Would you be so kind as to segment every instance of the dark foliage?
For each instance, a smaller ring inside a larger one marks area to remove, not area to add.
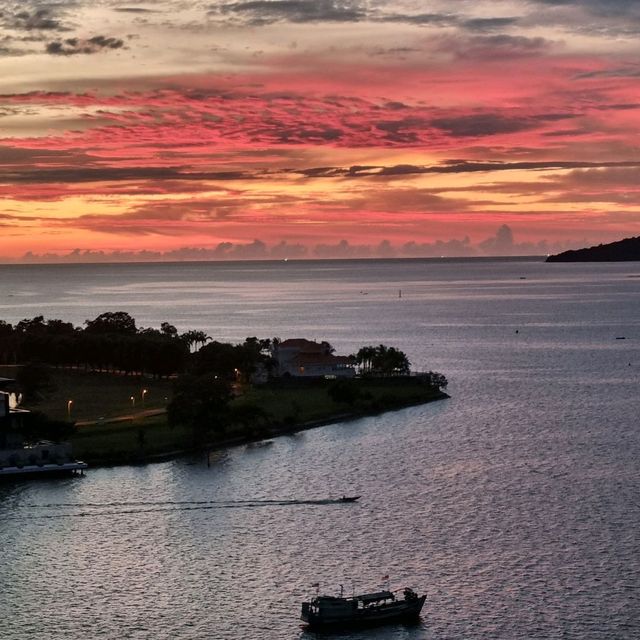
[[[232,396],[229,382],[221,378],[209,374],[199,376],[187,375],[183,376],[178,380],[173,398],[167,408],[168,421],[171,426],[188,426],[193,430],[195,442],[204,441],[210,433],[221,434],[225,432],[230,422],[230,415],[229,404]]]
[[[360,367],[363,375],[407,375],[410,371],[410,363],[405,353],[393,347],[388,347],[382,344],[376,347],[372,346],[366,346],[361,348],[356,355],[356,361]]]
[[[69,440],[76,430],[75,424],[69,422],[49,419],[46,415],[40,412],[29,412],[24,415],[22,422],[22,432],[24,440],[28,442],[36,442],[42,440],[49,440],[57,443]]]
[[[271,367],[271,358],[268,354],[270,340],[259,340],[254,337],[246,338],[244,343],[236,345],[214,341],[202,347],[192,358],[192,365],[193,373],[197,375],[212,374],[225,380],[239,382],[248,382],[260,366]]]
[[[431,386],[435,387],[439,389],[443,389],[447,387],[448,381],[446,377],[442,374],[435,372],[431,371],[421,375],[422,381]]]
[[[100,315],[93,320],[89,320],[85,321],[87,333],[107,334],[134,335],[137,331],[135,320],[127,312],[121,311],[115,312],[106,312]]]
[[[330,398],[338,404],[343,403],[352,407],[361,395],[361,393],[356,382],[352,380],[339,380],[331,385],[328,389],[327,392]]]
[[[85,329],[77,328],[71,324],[58,320],[46,320],[41,316],[22,320],[14,327],[5,322],[0,322],[0,363],[9,364],[38,362],[57,367],[72,367],[131,374],[150,374],[157,377],[170,376],[185,369],[188,361],[190,344],[196,339],[202,340],[207,337],[199,331],[180,336],[172,325],[163,322],[160,330],[152,329],[137,329],[135,321],[126,311],[102,313],[93,320],[87,320]]]
[[[56,389],[52,380],[49,367],[41,363],[36,362],[32,362],[18,369],[16,376],[16,381],[25,401],[29,403],[36,403],[41,400],[43,395]]]

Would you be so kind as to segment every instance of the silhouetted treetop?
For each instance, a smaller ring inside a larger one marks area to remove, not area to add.
[[[361,368],[362,374],[393,375],[407,375],[410,371],[410,362],[405,353],[395,348],[381,344],[378,346],[366,346],[361,348],[357,353],[355,357],[358,364]]]
[[[104,334],[119,334],[134,335],[137,331],[135,319],[126,312],[122,311],[106,312],[99,315],[93,320],[85,320],[86,327],[85,331],[89,333]]]

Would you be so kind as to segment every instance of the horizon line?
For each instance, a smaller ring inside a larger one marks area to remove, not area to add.
[[[321,258],[317,257],[309,258],[258,258],[222,259],[146,260],[119,260],[75,261],[25,261],[19,260],[8,262],[0,258],[0,267],[11,266],[91,266],[102,265],[106,266],[160,264],[172,265],[187,264],[231,264],[254,263],[294,263],[327,262],[413,262],[421,261],[436,262],[463,262],[480,261],[484,262],[499,261],[507,262],[544,261],[550,254],[526,254],[528,255],[464,256],[440,256],[418,257],[414,256],[402,257],[395,256],[385,257],[339,257]]]

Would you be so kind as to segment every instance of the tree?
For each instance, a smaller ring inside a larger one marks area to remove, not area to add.
[[[235,381],[236,377],[235,371],[240,363],[241,356],[235,346],[229,343],[222,343],[217,341],[213,341],[202,347],[194,356],[194,371],[197,375],[212,374],[229,381]]]
[[[20,338],[10,323],[0,320],[0,362],[6,364],[16,362],[20,340]]]
[[[40,315],[35,317],[32,319],[24,319],[18,322],[15,328],[18,333],[30,335],[37,334],[44,334],[46,331],[46,325],[44,321],[44,316]]]
[[[55,336],[71,336],[75,334],[77,330],[72,323],[63,321],[58,319],[49,319],[46,323],[46,331],[48,335]]]
[[[171,426],[186,426],[191,428],[194,436],[194,442],[201,444],[206,441],[208,435],[213,432],[217,434],[224,433],[229,423],[229,403],[231,399],[231,392],[230,385],[227,381],[209,374],[200,376],[182,376],[177,383],[174,396],[167,408],[168,421]]]
[[[127,312],[120,311],[114,312],[106,312],[101,314],[94,319],[85,321],[86,327],[85,331],[89,333],[131,335],[135,334],[137,330],[134,318],[130,316]]]
[[[387,347],[381,345],[377,348],[377,352],[374,361],[375,368],[385,375],[407,375],[410,371],[410,364],[406,355],[401,351],[393,347]]]
[[[446,388],[448,384],[448,380],[443,374],[431,371],[427,372],[429,373],[423,375],[425,382],[430,385],[439,389]]]
[[[376,347],[370,346],[365,346],[360,348],[355,357],[357,363],[361,368],[362,372],[366,374],[371,372],[373,367],[373,361],[376,354]]]
[[[184,333],[179,336],[188,346],[190,350],[195,347],[197,351],[197,346],[204,346],[207,341],[211,340],[211,337],[206,334],[205,332],[196,330],[191,330]]]
[[[146,339],[141,345],[141,359],[144,370],[155,376],[168,376],[183,370],[189,356],[188,348],[183,341],[164,334],[159,334],[158,336]]]
[[[44,394],[55,390],[55,386],[52,381],[49,369],[45,364],[32,362],[21,367],[17,370],[16,381],[26,402],[34,404],[41,400]]]
[[[14,329],[12,325],[3,320],[0,320],[0,336],[7,336],[13,334]]]
[[[371,346],[366,346],[361,348],[356,355],[356,361],[360,366],[363,374],[390,375],[407,375],[410,371],[410,363],[406,355],[401,350],[381,344],[377,347]]]
[[[238,378],[246,382],[250,381],[253,374],[261,367],[263,367],[269,370],[273,368],[274,362],[271,356],[271,339],[259,339],[256,337],[247,337],[242,345],[236,345],[237,361],[236,368],[238,372]]]
[[[166,336],[171,337],[178,337],[178,332],[176,327],[167,322],[162,322],[160,332]]]

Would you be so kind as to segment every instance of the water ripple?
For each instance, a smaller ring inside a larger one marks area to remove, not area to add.
[[[626,265],[579,266],[530,263],[437,264],[420,262],[332,265],[330,272],[304,264],[246,272],[240,267],[200,266],[71,270],[40,285],[35,268],[24,283],[24,292],[43,287],[28,299],[48,316],[83,321],[101,303],[116,299],[147,327],[166,319],[202,329],[222,340],[240,340],[249,335],[301,335],[328,338],[342,352],[364,343],[392,343],[411,354],[415,365],[445,372],[450,381],[451,400],[278,438],[271,447],[231,449],[210,467],[187,459],[142,467],[90,470],[84,479],[0,485],[0,635],[3,640],[48,640],[53,637],[195,640],[311,640],[318,637],[399,640],[636,640],[640,635],[640,431],[636,420],[640,412],[640,297]],[[390,574],[393,588],[408,585],[428,594],[421,624],[323,636],[300,629],[299,603],[314,594],[316,581],[326,593],[380,588],[384,574]],[[362,495],[358,504],[336,504],[332,496]],[[179,318],[164,318],[171,296],[182,303],[173,305]],[[166,281],[163,299],[158,303],[156,283]],[[16,319],[24,318],[24,309],[15,306]]]

